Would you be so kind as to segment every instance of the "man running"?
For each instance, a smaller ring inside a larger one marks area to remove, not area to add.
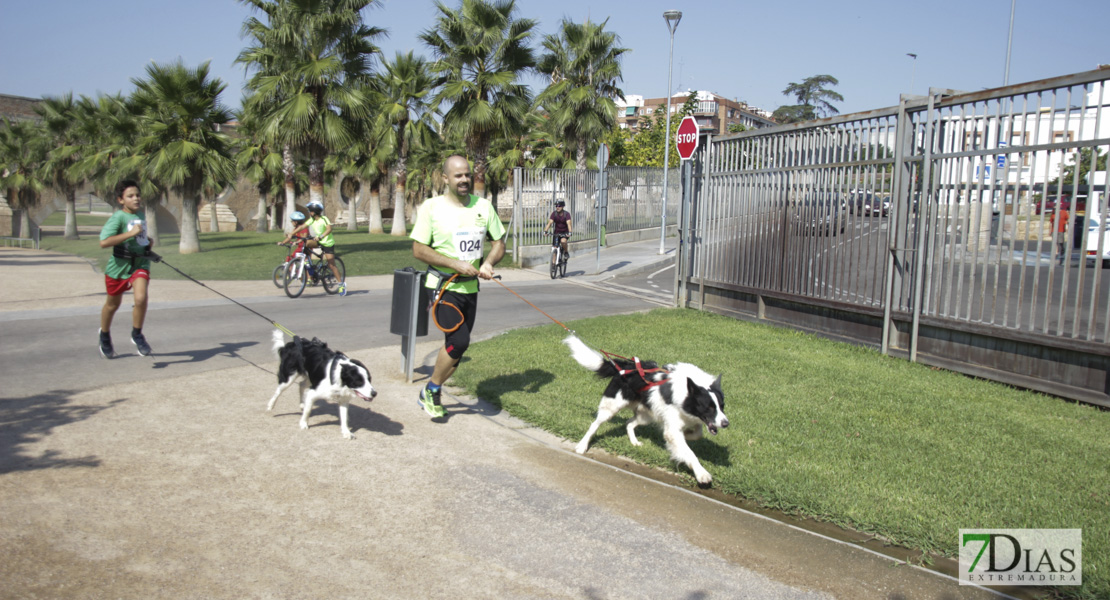
[[[459,361],[469,346],[477,309],[478,278],[489,280],[494,277],[493,267],[503,258],[505,251],[505,229],[492,205],[487,199],[471,194],[471,168],[465,156],[452,155],[443,163],[442,174],[446,182],[446,189],[443,195],[428,199],[419,208],[412,233],[414,257],[434,268],[425,286],[438,291],[443,296],[436,305],[434,317],[439,326],[445,330],[445,342],[438,354],[432,376],[418,397],[420,406],[434,418],[447,416],[440,400],[441,387],[455,371]],[[488,254],[483,261],[484,244],[487,239],[491,241]],[[457,276],[448,284],[445,280]]]

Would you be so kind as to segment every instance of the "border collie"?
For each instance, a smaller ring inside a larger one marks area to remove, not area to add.
[[[301,429],[308,429],[307,420],[316,399],[338,401],[342,437],[351,440],[352,435],[348,425],[348,404],[353,396],[370,402],[377,394],[371,383],[371,374],[362,363],[339,352],[329,349],[327,344],[315,338],[308,340],[295,335],[289,343],[284,343],[283,333],[276,329],[273,334],[273,351],[280,361],[278,373],[278,387],[268,403],[267,410],[272,410],[277,399],[286,388],[299,379],[303,412],[299,425]]]
[[[634,432],[635,428],[655,421],[661,424],[664,440],[673,460],[686,465],[692,470],[698,483],[703,486],[710,484],[713,478],[702,466],[685,440],[701,439],[704,425],[716,436],[719,428],[728,427],[729,422],[723,411],[724,398],[720,385],[720,377],[713,377],[694,365],[685,363],[667,364],[661,370],[655,362],[619,358],[607,359],[590,348],[573,334],[564,340],[576,361],[602,378],[611,378],[600,402],[596,419],[576,447],[576,453],[584,454],[599,426],[613,417],[622,409],[631,406],[636,415],[627,425],[627,435],[633,445],[641,445]]]

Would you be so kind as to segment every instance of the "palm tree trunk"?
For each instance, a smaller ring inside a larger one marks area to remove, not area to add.
[[[310,202],[314,201],[324,205],[324,156],[315,154],[309,159],[309,188]]]
[[[278,199],[275,198],[275,202],[273,204],[271,208],[268,216],[269,224],[269,229],[274,230],[279,229],[279,225],[277,220],[278,206]]]
[[[283,229],[286,234],[292,233],[293,228],[292,223],[289,217],[296,209],[295,174],[295,164],[291,145],[287,144],[283,148],[283,172],[285,179],[285,194],[286,206],[283,217]]]
[[[397,170],[393,198],[393,219],[390,234],[396,236],[407,236],[407,231],[405,213],[405,173]]]
[[[264,233],[268,231],[267,217],[268,195],[265,190],[261,189],[259,191],[259,198],[256,219],[256,231],[260,233]]]
[[[17,237],[28,238],[32,238],[30,215],[31,208],[37,204],[37,199],[32,198],[30,192],[19,192],[20,203],[19,218],[20,230]]]
[[[159,239],[159,233],[157,225],[157,209],[161,202],[162,194],[160,193],[151,200],[145,203],[144,211],[146,217],[148,237],[155,241],[156,244]]]
[[[355,196],[349,200],[348,209],[348,225],[347,227],[348,231],[357,231],[357,206],[361,197],[362,189],[360,185],[359,191]]]
[[[70,187],[65,190],[66,196],[66,207],[65,228],[64,239],[69,240],[75,240],[79,239],[78,230],[76,220],[76,210],[75,206],[76,198],[76,188]]]
[[[384,233],[381,212],[380,183],[376,181],[370,184],[368,217],[369,225],[369,233]]]
[[[486,177],[487,165],[484,159],[480,161],[476,156],[474,167],[473,194],[483,198],[486,197]]]
[[[197,232],[198,222],[198,207],[200,200],[200,195],[197,191],[187,190],[182,193],[181,232],[179,246],[179,254],[190,254],[200,252],[199,236]]]
[[[217,212],[216,210],[217,206],[216,199],[214,198],[209,202],[210,214],[209,225],[211,233],[215,233],[219,231],[219,227],[217,217]]]
[[[583,137],[577,140],[576,157],[576,168],[580,171],[584,171],[588,168],[587,155],[587,140]]]

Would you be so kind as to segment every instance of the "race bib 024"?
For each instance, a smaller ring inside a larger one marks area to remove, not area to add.
[[[484,231],[474,230],[460,230],[455,233],[455,244],[458,260],[469,261],[480,260],[482,257],[482,250],[484,235]]]

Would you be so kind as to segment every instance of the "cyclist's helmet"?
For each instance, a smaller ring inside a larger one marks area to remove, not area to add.
[[[297,222],[301,222],[305,221],[306,217],[302,212],[298,211],[294,211],[289,214],[291,221]]]
[[[557,200],[555,203],[555,206],[558,207],[565,207],[565,201],[561,200]]]
[[[322,213],[324,209],[323,205],[321,203],[314,201],[307,203],[306,207],[309,211],[315,213]]]

